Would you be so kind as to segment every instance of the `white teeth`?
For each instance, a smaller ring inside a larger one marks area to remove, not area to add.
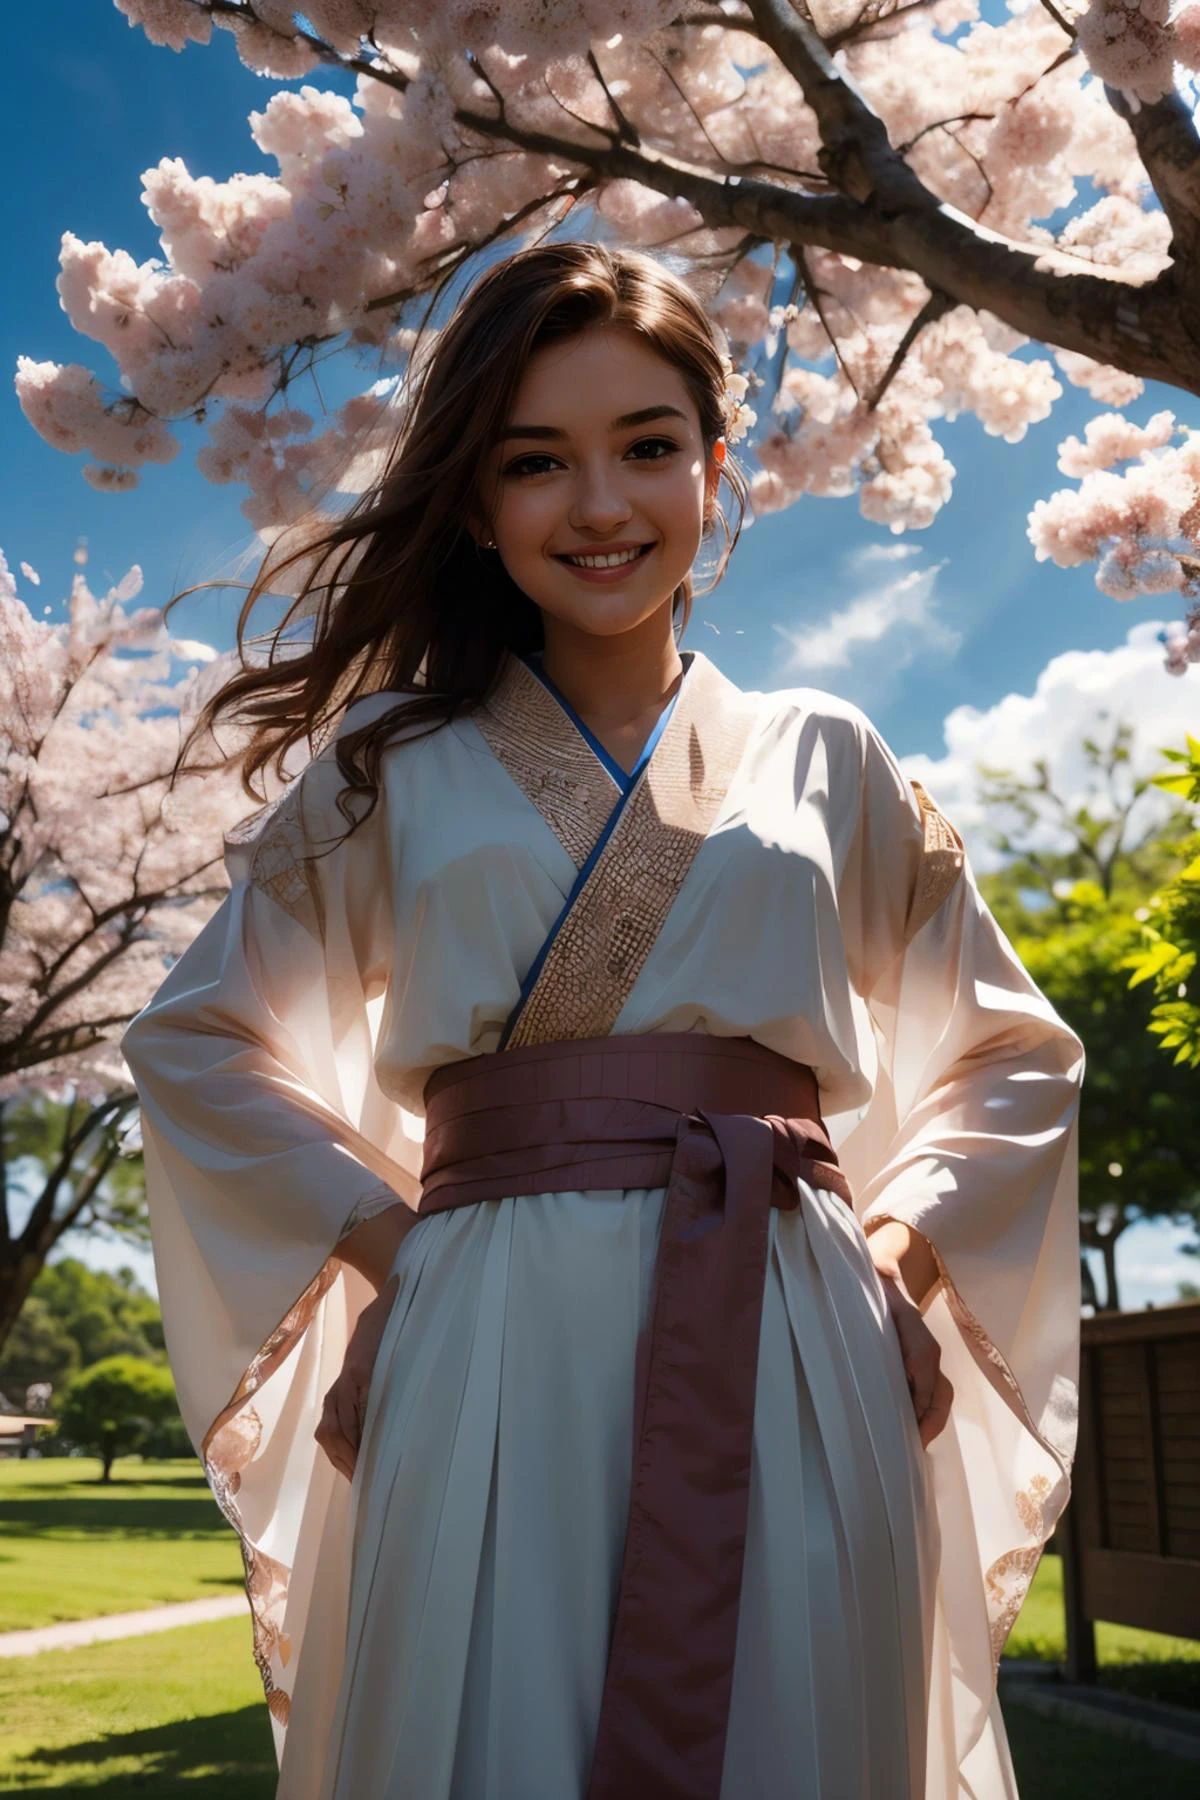
[[[604,556],[568,556],[563,559],[582,567],[593,568],[604,568],[617,566],[638,559],[644,546],[626,552],[609,554]]]

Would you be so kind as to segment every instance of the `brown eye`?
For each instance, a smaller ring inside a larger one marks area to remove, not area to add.
[[[639,459],[654,461],[664,460],[664,456],[677,450],[679,446],[671,440],[664,438],[649,438],[638,441],[631,449],[639,449],[648,445],[659,447],[665,455]]]
[[[517,477],[534,476],[547,471],[543,467],[536,467],[557,461],[550,453],[528,453],[507,464],[503,471],[504,475]],[[679,447],[674,441],[664,437],[643,438],[630,446],[629,454],[652,446],[662,453],[650,456],[639,456],[637,460],[652,462],[665,460],[667,456],[678,451]]]

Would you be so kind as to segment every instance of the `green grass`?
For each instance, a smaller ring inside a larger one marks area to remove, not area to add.
[[[1152,1794],[1155,1800],[1195,1800],[1197,1789],[1196,1764],[1151,1751],[1139,1744],[1110,1735],[1048,1719],[1011,1703],[1003,1711],[1021,1800],[1095,1800],[1129,1800],[1133,1795]]]
[[[187,1800],[272,1800],[276,1777],[269,1722],[251,1652],[248,1620],[237,1619],[0,1663],[0,1793]],[[240,1558],[234,1536],[222,1519],[194,1462],[120,1462],[107,1486],[98,1482],[99,1463],[79,1459],[0,1462],[0,1630],[240,1590]],[[1151,1754],[1133,1742],[1048,1720],[1010,1703],[1005,1713],[1022,1800],[1121,1800],[1150,1788],[1158,1800],[1192,1800],[1196,1767]],[[1200,1707],[1200,1643],[1103,1624],[1097,1630],[1102,1680],[1131,1692]],[[1065,1650],[1060,1561],[1046,1556],[1007,1646],[1010,1655],[1058,1662]]]
[[[133,1794],[159,1800],[271,1800],[277,1780],[270,1725],[250,1647],[249,1620],[235,1619],[71,1650],[0,1662],[0,1793],[99,1794],[122,1800]]]
[[[1095,1627],[1100,1683],[1140,1697],[1200,1708],[1200,1642],[1173,1637],[1126,1626],[1101,1622]],[[1045,1555],[1006,1647],[1006,1656],[1061,1663],[1066,1652],[1061,1559],[1056,1555]]]
[[[250,1649],[248,1622],[234,1620],[0,1663],[0,1792],[121,1799],[134,1793],[148,1800],[272,1800],[276,1778],[269,1723]],[[1127,1800],[1132,1793],[1153,1792],[1156,1800],[1194,1800],[1196,1767],[1148,1752],[1131,1742],[1047,1720],[1010,1704],[1005,1717],[1023,1800]]]
[[[197,1461],[186,1460],[145,1464],[133,1457],[116,1463],[110,1483],[99,1482],[100,1462],[90,1459],[0,1460],[0,1632],[240,1591],[243,1569],[236,1537],[217,1509]]]

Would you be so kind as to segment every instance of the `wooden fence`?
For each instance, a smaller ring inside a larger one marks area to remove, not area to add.
[[[1067,1620],[1067,1676],[1072,1680],[1095,1679],[1094,1620],[1104,1620],[1189,1638],[1200,1638],[1200,1301],[1136,1313],[1099,1315],[1083,1321],[1079,1437],[1072,1498],[1055,1537],[1062,1552]]]

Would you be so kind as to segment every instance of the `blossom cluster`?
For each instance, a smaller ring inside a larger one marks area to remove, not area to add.
[[[1185,619],[1168,626],[1158,635],[1165,649],[1164,665],[1167,671],[1175,676],[1185,674],[1189,665],[1200,663],[1200,604],[1191,609]]]
[[[103,596],[94,595],[80,566],[62,619],[49,604],[35,611],[21,598],[16,577],[0,552],[0,811],[13,852],[0,875],[7,925],[0,947],[0,1011],[4,1018],[0,1099],[32,1086],[55,1095],[73,1090],[91,1099],[129,1085],[117,1044],[122,1026],[150,999],[171,961],[194,937],[227,886],[221,858],[224,831],[248,810],[233,769],[185,777],[169,796],[165,784],[196,683],[214,655],[206,644],[170,637],[159,608],[130,608],[143,583],[137,566]],[[36,587],[37,574],[22,564],[24,578]]]
[[[1093,0],[1076,22],[1079,47],[1099,79],[1136,97],[1139,101],[1153,103],[1174,90],[1177,69],[1200,71],[1200,4],[1173,5],[1171,0]]]
[[[261,0],[212,12],[201,0],[116,0],[131,25],[176,51],[226,28],[251,69],[285,82],[248,121],[254,146],[275,170],[213,180],[168,154],[142,178],[162,254],[147,260],[65,233],[58,294],[74,328],[113,358],[121,391],[108,399],[89,369],[21,358],[16,391],[32,426],[61,449],[88,454],[87,479],[118,491],[179,451],[173,422],[198,419],[210,434],[199,461],[207,478],[244,487],[244,516],[266,542],[300,518],[318,491],[358,492],[379,465],[397,417],[379,367],[405,368],[412,321],[404,296],[424,296],[443,267],[503,235],[519,213],[541,233],[586,183],[591,234],[728,267],[711,309],[732,350],[725,381],[730,442],[755,434],[750,506],[762,514],[815,494],[856,496],[863,515],[895,532],[927,527],[952,495],[955,470],[938,437],[939,423],[967,415],[1010,444],[1050,414],[1068,381],[1108,408],[1128,406],[1143,392],[1140,380],[1071,351],[1041,352],[991,315],[959,305],[909,336],[931,297],[917,275],[816,248],[806,251],[801,303],[779,306],[769,258],[741,248],[742,227],[710,227],[691,203],[571,159],[571,146],[612,128],[614,103],[636,125],[644,152],[698,168],[754,165],[786,187],[820,194],[818,121],[780,59],[736,23],[692,22],[678,0],[383,0]],[[1174,70],[1200,67],[1200,0],[1093,0],[1071,18],[1084,56],[1064,56],[1065,30],[1050,8],[1019,6],[994,24],[980,19],[978,0],[941,0],[849,37],[837,60],[939,200],[993,232],[1147,281],[1170,264],[1170,228],[1149,187],[1129,125],[1107,101],[1102,82],[1142,100]],[[1066,455],[1080,491],[1035,507],[1029,533],[1048,556],[1091,542],[1104,592],[1158,592],[1178,564],[1141,521],[1148,487],[1165,478],[1164,519],[1186,512],[1185,463],[1141,462],[1142,477],[1110,475],[1111,448],[1125,428],[1107,424]],[[321,354],[376,364],[359,400],[320,420],[301,382]],[[308,83],[324,57],[357,59],[353,94]],[[553,155],[471,127],[466,115],[500,117],[518,132],[563,145]],[[771,367],[769,410],[746,402]]]
[[[1104,415],[1090,422],[1083,441],[1069,437],[1060,448],[1059,465],[1064,473],[1080,476],[1078,488],[1063,489],[1034,505],[1027,532],[1038,558],[1066,568],[1095,561],[1097,588],[1117,600],[1129,600],[1143,594],[1187,591],[1191,561],[1200,553],[1200,432],[1178,426],[1171,412],[1158,412],[1141,429],[1119,415]],[[1119,473],[1109,465],[1120,460],[1130,465]],[[1172,446],[1170,440],[1181,435],[1182,442]]]
[[[724,434],[727,443],[732,444],[740,440],[757,421],[757,413],[745,402],[750,380],[745,375],[734,371],[732,360],[727,354],[722,354],[721,359],[724,377],[724,398],[727,421]]]
[[[308,0],[301,8],[287,0],[263,0],[213,13],[189,0],[115,0],[119,10],[153,42],[179,51],[190,42],[208,43],[214,26],[234,32],[240,57],[255,72],[280,80],[311,73],[319,58],[308,39],[312,34],[340,55],[356,56],[367,39],[394,51],[421,47],[433,54],[451,54],[462,47],[499,49],[510,56],[555,59],[584,54],[590,45],[619,36],[642,42],[667,26],[681,12],[677,0],[443,0],[436,9],[415,0]],[[1175,69],[1200,70],[1200,5],[1194,0],[1089,0],[1071,20],[1089,66],[1101,80],[1149,102],[1160,98],[1174,86]],[[978,16],[973,0],[942,0],[937,10],[943,30]],[[832,27],[834,8],[824,8],[821,20]]]

